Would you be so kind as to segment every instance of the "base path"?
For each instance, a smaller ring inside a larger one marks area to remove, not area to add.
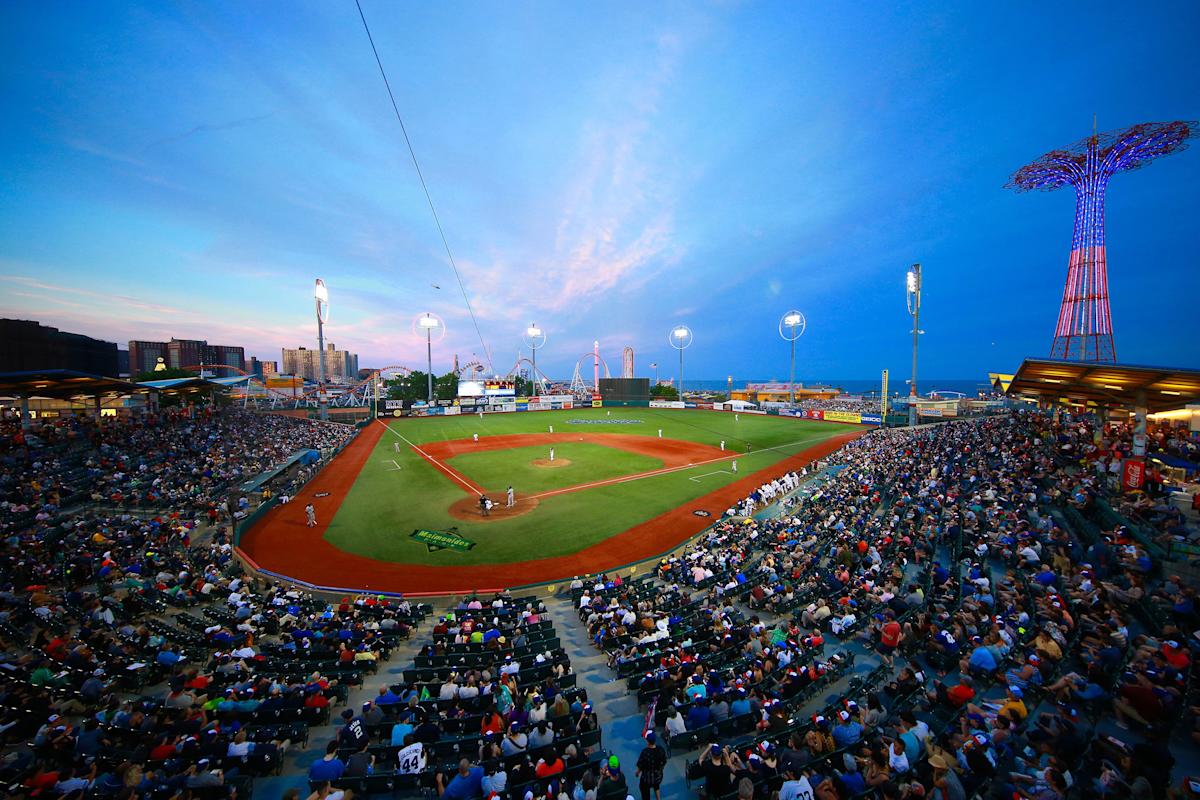
[[[859,429],[833,437],[571,555],[500,564],[460,566],[439,566],[381,561],[342,551],[324,539],[329,523],[387,426],[370,425],[311,481],[288,505],[274,508],[241,539],[240,553],[257,567],[321,587],[336,589],[415,593],[461,593],[496,590],[599,572],[665,553],[709,526],[728,508],[764,482],[822,458],[868,431]],[[318,526],[306,528],[303,507],[310,502],[316,506]],[[634,436],[649,445],[674,441]],[[691,513],[700,508],[713,515],[706,519]],[[578,434],[555,435],[559,441],[574,439]],[[329,493],[328,497],[314,498],[316,492]],[[661,459],[661,451],[647,446]]]

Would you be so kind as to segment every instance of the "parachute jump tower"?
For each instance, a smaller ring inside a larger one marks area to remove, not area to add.
[[[1051,352],[1051,358],[1089,362],[1112,362],[1116,361],[1107,279],[1104,212],[1105,193],[1109,179],[1117,173],[1141,168],[1156,158],[1177,152],[1187,147],[1187,140],[1196,134],[1198,123],[1185,121],[1138,124],[1122,130],[1093,135],[1064,149],[1050,151],[1014,173],[1005,187],[1019,192],[1050,191],[1069,185],[1076,191],[1076,206],[1074,231],[1065,287]]]

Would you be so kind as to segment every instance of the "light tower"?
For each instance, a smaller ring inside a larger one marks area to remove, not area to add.
[[[794,389],[795,341],[802,336],[806,329],[806,320],[803,314],[795,309],[783,315],[778,326],[781,337],[790,342],[791,356],[789,382],[789,404],[794,406],[795,400]]]
[[[913,320],[912,334],[913,338],[912,349],[912,375],[910,384],[909,407],[909,426],[916,426],[918,419],[916,401],[918,396],[917,389],[918,344],[921,331],[919,327],[919,315],[921,302],[922,280],[922,272],[920,263],[912,265],[906,275],[906,298],[908,311]]]
[[[679,351],[679,376],[678,397],[681,402],[683,399],[683,351],[693,342],[693,334],[689,327],[685,325],[680,325],[673,328],[670,334],[669,339],[670,345]]]
[[[1175,121],[1139,124],[1122,130],[1093,135],[1064,149],[1050,151],[1014,173],[1005,187],[1019,191],[1050,191],[1068,185],[1074,188],[1076,196],[1075,222],[1067,277],[1050,357],[1088,362],[1112,362],[1116,361],[1107,280],[1104,211],[1105,193],[1109,179],[1117,173],[1143,167],[1155,158],[1177,152],[1187,146],[1186,141],[1196,134],[1197,122]]]
[[[445,336],[445,325],[437,315],[427,312],[414,319],[414,327],[418,333],[423,333],[427,341],[427,402],[432,404],[434,399],[432,363],[432,336],[434,331],[440,331],[439,341]]]
[[[318,333],[318,389],[319,419],[328,420],[328,403],[325,382],[323,325],[328,321],[329,309],[329,297],[327,288],[321,278],[315,280],[314,294]]]
[[[536,362],[536,351],[545,344],[546,338],[545,330],[539,328],[535,323],[531,323],[525,332],[524,337],[525,344],[529,347],[532,353],[533,390],[534,396],[538,396],[538,380]]]

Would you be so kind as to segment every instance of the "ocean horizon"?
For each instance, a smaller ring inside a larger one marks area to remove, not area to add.
[[[973,395],[979,391],[991,389],[991,385],[984,379],[964,379],[918,378],[918,389],[922,395],[934,391],[950,391]],[[880,378],[869,379],[837,379],[805,380],[797,379],[796,384],[807,388],[820,387],[840,388],[848,395],[880,390]],[[728,379],[688,379],[685,375],[684,386],[685,391],[723,391],[729,389]],[[732,384],[734,389],[743,389],[747,384],[786,383],[786,379],[735,379]],[[889,393],[908,394],[907,378],[893,376],[889,381]]]

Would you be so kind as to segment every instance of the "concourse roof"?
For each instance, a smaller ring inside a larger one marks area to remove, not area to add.
[[[54,369],[0,373],[0,396],[11,397],[19,396],[60,399],[67,399],[82,396],[112,395],[116,396],[137,393],[145,393],[147,389],[129,381],[70,370]]]
[[[1150,413],[1176,409],[1190,403],[1200,402],[1200,370],[1193,369],[1082,362],[1053,359],[1026,359],[1013,377],[1006,394],[1055,403],[1091,404],[1100,407],[1133,409],[1138,403],[1139,393],[1144,393],[1144,404]]]

